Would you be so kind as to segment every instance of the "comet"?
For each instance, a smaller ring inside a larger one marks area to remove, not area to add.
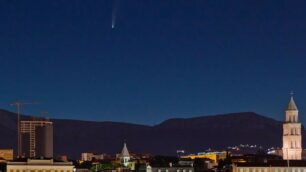
[[[112,17],[111,24],[111,28],[114,29],[116,25],[116,18],[118,7],[119,0],[114,0],[113,3]]]

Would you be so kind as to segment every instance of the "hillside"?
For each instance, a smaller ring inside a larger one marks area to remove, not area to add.
[[[110,122],[94,122],[74,120],[52,119],[54,123],[54,150],[55,154],[66,154],[77,159],[81,152],[90,151],[105,153],[116,153],[121,151],[123,141],[126,140],[129,148],[132,152],[159,154],[174,154],[177,149],[184,149],[190,152],[202,151],[208,148],[213,148],[217,149],[226,147],[230,145],[245,144],[258,144],[264,146],[281,146],[282,123],[273,119],[262,116],[252,112],[244,112],[240,113],[236,113],[181,119],[170,119],[165,121],[158,125],[154,126],[139,125],[126,123]],[[6,148],[15,147],[16,141],[16,114],[4,110],[0,110],[0,133],[1,137],[0,148]]]

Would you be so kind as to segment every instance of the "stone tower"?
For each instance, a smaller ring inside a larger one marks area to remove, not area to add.
[[[292,96],[291,98],[288,107],[286,111],[286,118],[284,123],[283,124],[283,146],[282,150],[283,154],[283,159],[286,160],[301,160],[302,158],[302,144],[301,127],[301,123],[298,122],[298,110],[293,98]]]

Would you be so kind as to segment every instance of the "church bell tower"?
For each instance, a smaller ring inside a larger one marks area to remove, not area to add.
[[[284,123],[283,124],[283,146],[282,150],[283,154],[283,159],[286,160],[301,160],[302,158],[302,144],[301,127],[301,123],[298,122],[298,110],[293,98],[293,96],[292,95],[288,106],[288,107],[286,111],[286,118]]]

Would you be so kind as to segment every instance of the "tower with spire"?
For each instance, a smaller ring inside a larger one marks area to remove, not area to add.
[[[283,124],[283,146],[282,150],[283,154],[283,159],[286,160],[301,160],[302,158],[302,144],[301,127],[301,123],[299,123],[298,118],[298,109],[293,98],[293,95],[291,95],[291,98],[287,109],[286,112],[285,122]]]
[[[124,145],[120,155],[121,162],[123,165],[123,166],[127,167],[129,165],[130,161],[130,155],[125,142],[124,141]]]

